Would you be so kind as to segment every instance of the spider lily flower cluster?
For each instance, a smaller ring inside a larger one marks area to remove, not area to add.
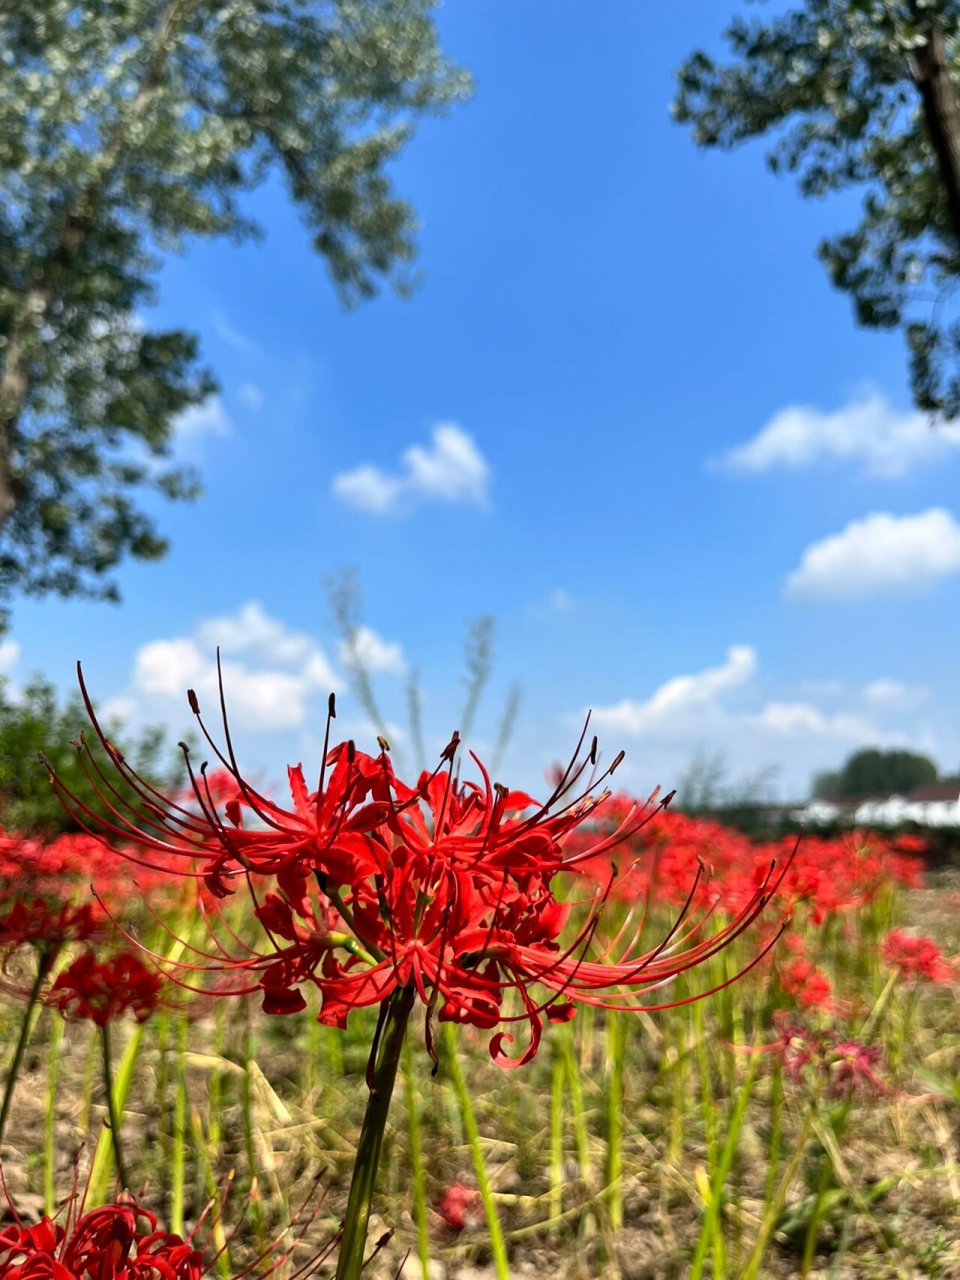
[[[67,1017],[90,1020],[100,1029],[129,1011],[141,1023],[147,1020],[158,1006],[163,982],[154,970],[148,969],[136,953],[124,950],[101,959],[94,951],[88,950],[78,955],[57,977],[50,990],[44,997],[44,1003],[57,1009]]]
[[[201,731],[219,762],[214,785],[206,766],[196,770],[183,746],[193,797],[165,797],[136,774],[102,731],[80,676],[96,738],[110,763],[84,739],[77,744],[86,772],[113,816],[104,823],[51,774],[52,782],[80,820],[133,845],[128,856],[141,865],[197,878],[213,941],[205,951],[192,947],[173,975],[182,985],[238,994],[260,990],[267,1013],[294,1013],[306,1006],[301,987],[310,982],[321,992],[321,1022],[343,1027],[352,1008],[384,1004],[394,992],[412,991],[424,1006],[426,1045],[435,1058],[432,1016],[489,1030],[491,1056],[504,1067],[526,1062],[538,1051],[544,1020],[567,1021],[580,1003],[615,1010],[663,1009],[698,997],[669,997],[671,980],[712,957],[751,925],[776,890],[791,859],[769,865],[737,912],[714,926],[700,866],[672,927],[653,947],[643,943],[644,903],[621,919],[612,939],[601,936],[601,915],[621,877],[616,854],[669,799],[632,804],[604,826],[599,820],[612,799],[606,783],[623,756],[599,773],[596,738],[588,746],[585,727],[576,753],[544,804],[494,783],[475,756],[479,782],[460,780],[458,735],[453,735],[436,768],[411,786],[397,777],[385,742],[375,756],[359,752],[352,742],[329,746],[335,707],[331,696],[318,784],[311,789],[300,765],[289,768],[290,801],[267,798],[243,776],[234,753],[221,690],[224,746],[219,747],[205,725],[195,693],[187,694]],[[217,922],[216,901],[246,883],[267,943],[258,950]],[[609,867],[603,880],[576,874],[600,859]],[[516,1025],[526,1025],[526,1043],[510,1053]]]
[[[126,1192],[115,1200],[87,1211],[76,1187],[54,1220],[45,1215],[37,1225],[27,1225],[15,1211],[0,1170],[0,1181],[6,1201],[6,1223],[0,1227],[0,1275],[6,1280],[200,1280],[221,1273],[237,1228],[225,1234],[219,1211],[211,1216],[213,1203],[207,1205],[193,1229],[185,1236],[162,1229],[157,1216]],[[308,1258],[296,1265],[290,1261],[324,1203],[321,1195],[312,1210],[302,1209],[289,1226],[242,1266],[230,1265],[232,1280],[269,1280],[278,1272],[290,1280],[304,1280],[327,1260],[336,1247],[336,1237],[309,1252]],[[219,1234],[222,1242],[216,1250],[205,1249],[198,1235],[206,1225],[211,1236]]]

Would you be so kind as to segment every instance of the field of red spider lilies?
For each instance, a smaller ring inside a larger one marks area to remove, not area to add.
[[[264,795],[243,778],[227,743],[216,772],[196,771],[184,793],[162,797],[95,734],[84,758],[100,799],[62,797],[90,831],[50,841],[10,830],[0,837],[0,939],[6,1079],[0,1121],[7,1217],[0,1234],[0,1276],[24,1280],[190,1280],[247,1276],[564,1277],[960,1277],[960,1123],[957,895],[947,875],[926,886],[923,840],[862,833],[768,843],[614,792],[588,743],[542,799],[494,785],[453,740],[435,769],[408,783],[397,777],[385,749],[370,757],[346,743],[329,749],[315,789],[292,768],[288,796]]]

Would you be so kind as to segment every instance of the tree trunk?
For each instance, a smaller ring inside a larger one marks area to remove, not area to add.
[[[946,195],[953,235],[960,250],[960,104],[947,59],[943,31],[937,16],[931,15],[923,20],[929,24],[926,45],[914,52],[911,65],[914,80],[920,93],[925,122],[937,160]]]
[[[91,229],[106,186],[126,148],[128,125],[144,117],[161,82],[168,44],[183,0],[169,0],[156,32],[145,71],[123,119],[105,145],[87,184],[74,196],[56,243],[40,264],[35,283],[28,290],[10,325],[0,380],[0,533],[17,507],[17,496],[13,470],[13,460],[19,422],[31,390],[33,349],[50,310]]]

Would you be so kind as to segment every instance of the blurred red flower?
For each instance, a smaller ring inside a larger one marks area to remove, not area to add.
[[[844,1098],[853,1095],[876,1095],[887,1088],[878,1073],[882,1054],[879,1046],[869,1046],[830,1029],[814,1030],[799,1022],[781,1009],[774,1012],[774,1023],[778,1038],[764,1050],[775,1053],[780,1059],[787,1077],[794,1081],[802,1081],[807,1077],[814,1088],[825,1087],[831,1096]]]
[[[804,1009],[818,1008],[828,1011],[832,1003],[832,990],[829,978],[811,962],[802,958],[796,958],[781,966],[779,970],[779,981],[784,992],[789,995]]]
[[[453,1231],[462,1231],[465,1227],[478,1225],[482,1220],[479,1191],[458,1180],[448,1187],[437,1207],[438,1212],[446,1227]]]
[[[0,910],[0,955],[5,960],[20,946],[29,945],[48,953],[56,953],[65,943],[91,940],[102,926],[95,913],[92,902],[76,906],[34,898],[22,898],[8,890]]]
[[[90,1020],[101,1028],[127,1012],[132,1013],[138,1022],[145,1022],[157,1008],[163,984],[155,970],[146,967],[137,954],[123,950],[101,961],[93,951],[87,950],[78,955],[57,977],[50,990],[44,997],[44,1002],[70,1017]]]
[[[889,932],[883,942],[881,952],[884,962],[898,970],[904,979],[938,983],[949,982],[957,976],[957,966],[943,956],[937,944],[932,938],[922,935],[911,935],[900,929],[894,929]]]

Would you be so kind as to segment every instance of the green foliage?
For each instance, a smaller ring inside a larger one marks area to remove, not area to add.
[[[61,805],[37,754],[42,753],[51,763],[66,787],[105,817],[106,808],[93,791],[71,742],[89,730],[89,720],[79,696],[58,706],[53,686],[37,679],[24,690],[19,700],[13,700],[0,680],[0,826],[10,831],[21,831],[49,836],[80,829],[75,819]],[[157,785],[176,786],[177,770],[161,763],[164,747],[162,731],[148,728],[133,745],[121,744],[121,749],[141,773]]]
[[[214,378],[198,364],[196,339],[182,331],[146,332],[141,309],[152,300],[158,250],[177,250],[188,236],[246,238],[259,230],[241,210],[241,197],[278,169],[344,299],[368,298],[384,276],[403,286],[403,269],[414,253],[413,210],[394,194],[384,170],[411,133],[415,118],[465,94],[469,81],[439,52],[430,15],[434,0],[164,0],[0,0],[0,598],[14,592],[114,595],[108,573],[125,553],[147,559],[162,555],[167,545],[130,495],[145,489],[182,499],[198,493],[195,477],[171,460],[175,418],[215,390]]]
[[[821,196],[850,187],[864,189],[861,222],[852,230],[824,241],[818,250],[835,286],[850,293],[860,325],[904,331],[914,397],[919,407],[951,419],[960,413],[960,322],[951,318],[949,304],[960,273],[960,111],[957,100],[957,41],[960,34],[960,4],[955,0],[807,0],[774,18],[735,19],[725,34],[735,60],[723,67],[697,51],[679,68],[675,118],[692,125],[697,145],[727,149],[752,138],[774,135],[767,161],[774,173],[794,173],[803,196]]]
[[[818,797],[902,794],[918,786],[935,783],[938,778],[937,765],[928,757],[905,750],[884,750],[867,747],[852,754],[839,771],[817,774],[813,784],[813,794]]]

